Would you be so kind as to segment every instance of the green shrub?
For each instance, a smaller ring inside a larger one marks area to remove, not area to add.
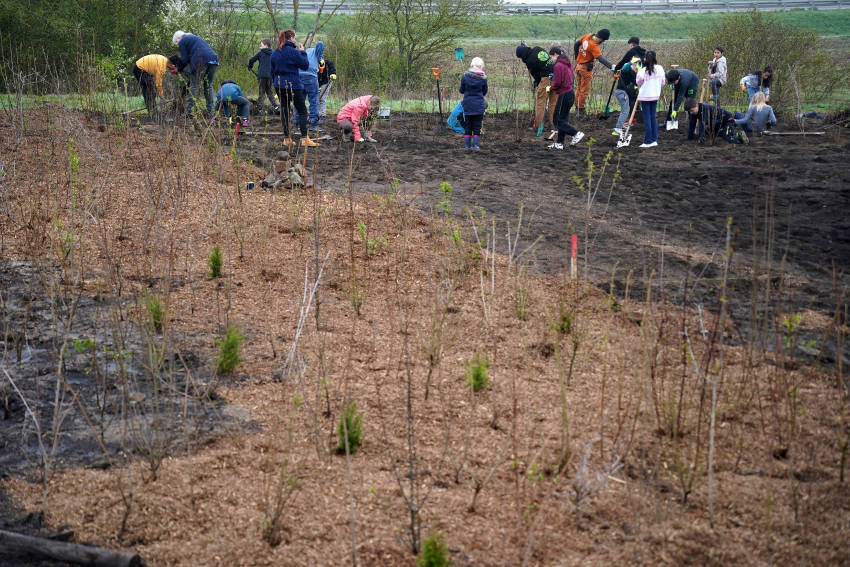
[[[574,316],[573,312],[568,310],[562,303],[560,306],[560,311],[559,320],[556,326],[557,331],[561,334],[565,335],[570,334],[574,325]]]
[[[145,299],[145,305],[152,324],[156,332],[162,332],[163,323],[165,316],[165,309],[163,301],[160,297],[153,295],[148,295]]]
[[[488,369],[490,363],[486,357],[477,354],[465,367],[465,374],[467,379],[467,383],[475,393],[488,387],[490,384]]]
[[[218,342],[219,348],[219,354],[216,363],[216,374],[222,375],[228,374],[241,362],[240,353],[242,343],[245,337],[241,333],[239,329],[236,325],[231,324],[228,327],[224,338]]]
[[[417,557],[416,562],[418,567],[447,567],[452,564],[449,554],[448,548],[444,541],[443,535],[439,532],[431,535],[423,541],[423,547],[421,552]]]
[[[209,275],[210,279],[215,279],[221,277],[222,273],[223,258],[220,246],[215,245],[208,259]]]
[[[347,431],[349,453],[354,453],[362,443],[362,427],[363,417],[362,413],[357,411],[356,403],[352,401],[347,405],[337,426],[337,434],[338,440],[337,453],[341,454],[345,454],[346,450],[346,429]]]

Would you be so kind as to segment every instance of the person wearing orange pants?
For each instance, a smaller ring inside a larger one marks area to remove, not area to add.
[[[576,59],[576,85],[575,92],[576,116],[586,115],[585,106],[590,90],[593,73],[593,62],[597,59],[613,72],[616,67],[602,56],[600,45],[610,37],[609,29],[601,29],[596,34],[590,33],[583,36],[575,43],[574,52]]]

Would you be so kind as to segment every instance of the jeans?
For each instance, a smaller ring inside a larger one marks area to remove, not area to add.
[[[284,132],[286,138],[290,137],[289,119],[290,105],[294,105],[299,116],[299,120],[298,124],[302,137],[307,137],[307,109],[305,103],[305,92],[303,89],[293,90],[290,88],[285,88],[277,87],[276,91],[280,102],[281,114],[281,119]]]
[[[658,141],[658,126],[656,113],[657,111],[657,100],[652,101],[640,101],[641,108],[643,116],[645,131],[644,143],[647,144],[653,143]]]
[[[559,96],[556,105],[556,114],[555,119],[558,127],[557,142],[563,144],[567,135],[573,136],[579,131],[569,123],[569,114],[575,99],[574,91],[570,91]]]
[[[320,89],[319,96],[318,115],[319,121],[323,121],[326,117],[326,109],[328,96],[332,86],[333,82],[331,79],[327,84],[322,86]]]
[[[212,87],[218,64],[213,64],[203,63],[194,69],[190,76],[190,94],[186,109],[187,115],[190,116],[198,94],[198,89],[199,85],[202,87],[205,100],[207,104],[207,111],[209,115],[213,114],[214,108]]]
[[[309,106],[309,124],[314,125],[318,123],[319,107],[319,94],[318,77],[301,74],[300,79],[304,86],[304,90]]]
[[[250,101],[243,96],[239,96],[232,99],[222,101],[222,112],[224,116],[229,117],[230,115],[230,108],[231,104],[236,105],[237,109],[237,113],[239,117],[246,119],[250,116]]]
[[[709,83],[710,90],[713,98],[716,104],[718,97],[719,90],[723,83],[718,79],[711,79]]]
[[[614,94],[620,106],[620,113],[615,128],[622,129],[629,118],[632,108],[633,101],[628,96],[627,92],[619,89],[617,89]]]

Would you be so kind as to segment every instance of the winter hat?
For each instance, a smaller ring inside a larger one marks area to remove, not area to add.
[[[604,41],[608,40],[610,36],[610,30],[606,29],[603,28],[597,32],[596,36]]]
[[[185,32],[181,30],[178,30],[173,34],[172,41],[176,45],[185,34]]]
[[[479,57],[474,57],[471,62],[470,67],[472,69],[478,70],[479,71],[483,71],[484,64],[483,60]]]

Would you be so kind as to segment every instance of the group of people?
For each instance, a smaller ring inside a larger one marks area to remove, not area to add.
[[[595,33],[588,33],[573,44],[574,67],[564,49],[555,45],[547,51],[540,47],[529,47],[523,41],[514,52],[525,64],[534,82],[535,98],[533,128],[540,136],[545,124],[553,127],[547,139],[555,141],[548,148],[559,150],[563,148],[567,136],[571,136],[570,145],[576,145],[585,135],[568,122],[573,105],[577,116],[586,115],[586,104],[592,80],[594,63],[599,62],[610,70],[616,83],[612,86],[621,111],[612,134],[622,136],[625,123],[634,124],[633,112],[640,108],[644,124],[643,148],[656,147],[658,143],[657,105],[665,84],[673,90],[673,103],[667,115],[668,120],[675,119],[681,106],[689,115],[688,139],[705,140],[706,133],[718,135],[731,142],[747,142],[746,133],[762,132],[777,121],[772,109],[768,104],[773,74],[770,66],[750,73],[740,80],[741,90],[749,95],[750,105],[746,113],[731,113],[718,105],[720,88],[727,82],[727,64],[723,48],[717,47],[708,63],[704,81],[711,94],[711,104],[697,100],[701,77],[688,69],[676,68],[667,71],[659,64],[656,52],[643,49],[637,36],[628,39],[628,50],[618,63],[612,63],[602,56],[600,46],[611,37],[608,29],[602,29]],[[741,132],[735,133],[736,126],[741,126]]]
[[[273,50],[271,40],[261,39],[258,52],[249,59],[247,66],[253,73],[255,63],[259,94],[258,105],[267,97],[274,113],[279,113],[284,131],[284,142],[288,147],[295,144],[290,135],[290,109],[295,108],[295,121],[301,133],[300,144],[310,147],[318,145],[316,141],[310,139],[308,132],[321,132],[326,116],[327,100],[331,87],[337,76],[333,62],[324,58],[324,42],[318,41],[314,47],[306,49],[296,41],[296,32],[290,29],[280,32]],[[136,61],[133,72],[138,82],[149,114],[154,114],[157,96],[164,98],[162,84],[165,73],[185,73],[189,80],[189,95],[186,107],[187,117],[192,114],[200,89],[206,102],[206,113],[212,117],[219,110],[225,117],[230,115],[231,105],[236,107],[236,112],[242,125],[249,126],[250,102],[238,84],[231,80],[222,80],[213,103],[213,84],[219,64],[218,55],[200,36],[178,30],[171,39],[180,52],[170,57],[154,54],[145,56]],[[338,114],[337,120],[344,134],[354,141],[375,141],[368,130],[363,136],[358,125],[376,115],[380,101],[377,96],[367,95],[349,102]]]

